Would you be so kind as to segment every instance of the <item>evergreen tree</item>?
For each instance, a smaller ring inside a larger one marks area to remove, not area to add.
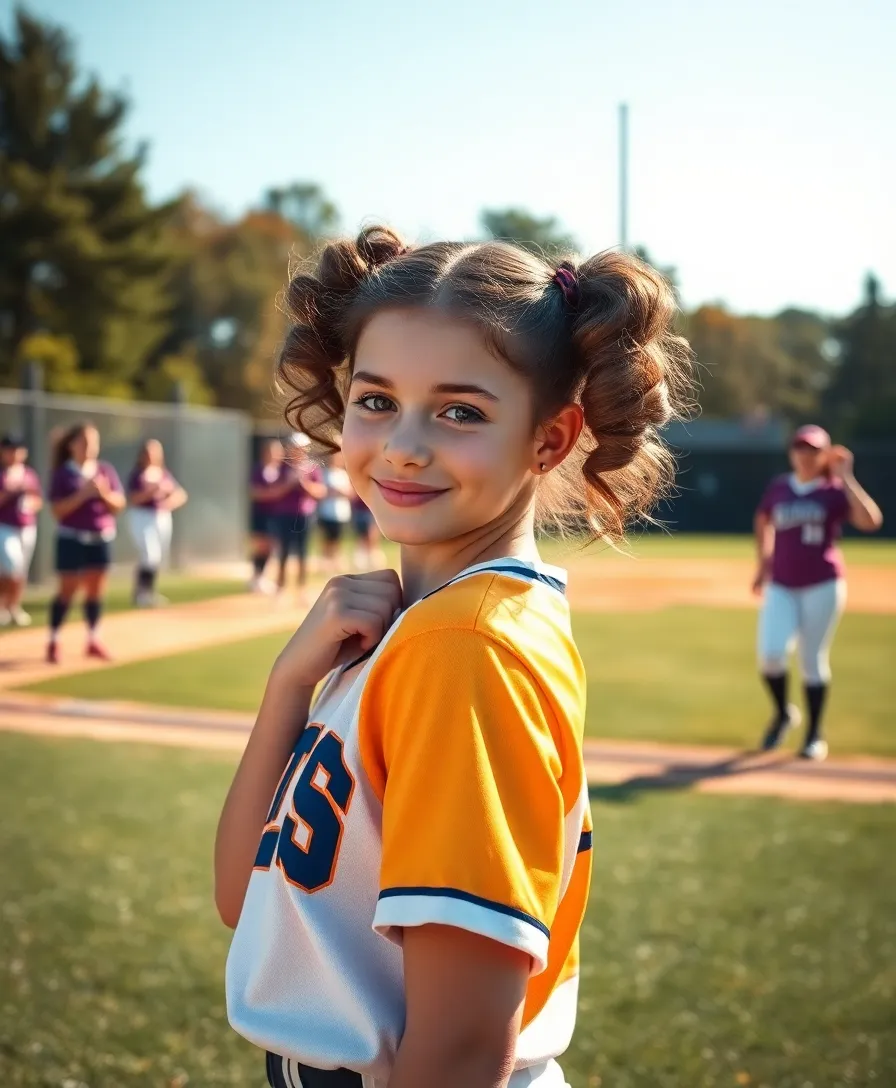
[[[19,8],[10,38],[0,37],[0,279],[0,384],[15,384],[27,338],[37,334],[69,338],[76,351],[82,391],[102,393],[106,386],[127,389],[166,331],[167,285],[171,262],[161,231],[169,209],[148,207],[139,176],[144,153],[125,154],[120,131],[127,105],[121,97],[104,91],[95,79],[79,77],[70,41],[63,30],[38,21]]]
[[[499,210],[486,208],[481,214],[482,226],[491,238],[514,242],[531,251],[552,259],[577,251],[576,241],[560,227],[555,217],[539,218],[522,209],[508,208]]]
[[[841,437],[848,440],[896,438],[896,305],[888,305],[882,301],[880,282],[870,274],[865,282],[865,298],[857,310],[838,325],[836,335],[840,350],[839,359],[824,401],[826,416]]]

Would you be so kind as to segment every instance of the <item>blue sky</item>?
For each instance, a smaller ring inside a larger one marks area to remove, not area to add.
[[[617,105],[627,100],[631,117],[630,235],[660,262],[677,266],[686,303],[722,300],[738,311],[768,312],[792,303],[839,313],[857,304],[865,271],[875,270],[891,298],[896,292],[896,8],[892,0],[750,0],[643,0],[628,4],[576,0],[434,0],[31,0],[30,10],[64,24],[76,39],[80,61],[133,100],[127,132],[151,145],[145,181],[158,198],[192,185],[220,210],[236,214],[255,202],[268,185],[308,179],[319,182],[339,208],[347,231],[369,220],[387,220],[415,238],[472,235],[483,207],[519,206],[555,216],[591,251],[617,243]],[[12,4],[0,0],[3,25],[8,28]]]

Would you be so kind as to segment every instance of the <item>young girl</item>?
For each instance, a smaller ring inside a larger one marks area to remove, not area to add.
[[[162,443],[155,439],[149,439],[143,443],[127,484],[129,528],[139,556],[135,574],[134,603],[139,607],[149,607],[168,602],[156,592],[156,580],[160,569],[168,560],[173,529],[172,513],[183,506],[188,500],[187,494],[166,468]]]
[[[555,1059],[570,1042],[576,1011],[579,930],[589,891],[591,824],[582,757],[585,675],[571,635],[563,571],[540,562],[534,534],[538,515],[618,540],[628,517],[644,514],[671,476],[671,460],[656,433],[681,404],[689,385],[688,348],[671,334],[673,294],[656,272],[616,252],[556,267],[510,244],[439,243],[408,250],[390,230],[378,228],[325,248],[316,275],[298,275],[287,290],[293,322],[280,361],[280,384],[294,391],[288,415],[316,438],[335,447],[338,429],[350,479],[388,538],[401,545],[401,576],[385,571],[332,578],[272,670],[256,724],[222,812],[216,847],[216,901],[223,921],[236,929],[227,966],[227,1006],[232,1026],[267,1052],[268,1084],[368,1088],[487,1088],[565,1083]]]
[[[307,453],[311,440],[302,432],[293,436],[281,466],[281,476],[277,498],[272,509],[279,550],[278,592],[286,587],[288,562],[291,554],[295,553],[298,567],[297,580],[299,600],[303,600],[307,583],[308,551],[311,522],[319,500],[326,494],[321,471],[310,459]]]
[[[275,546],[277,530],[274,509],[279,499],[281,468],[284,456],[282,445],[279,440],[267,440],[261,445],[259,461],[253,467],[250,479],[251,529],[250,547],[253,572],[249,587],[256,592],[268,592],[274,589],[265,581],[264,572]]]
[[[7,434],[0,442],[0,625],[30,626],[31,618],[21,605],[36,541],[36,517],[42,505],[42,490],[38,476],[26,463],[28,452],[24,440]]]
[[[881,510],[853,477],[853,454],[842,446],[832,447],[828,433],[819,426],[809,425],[798,429],[789,448],[792,474],[775,478],[764,492],[754,521],[760,567],[754,580],[754,592],[764,592],[759,624],[759,655],[761,672],[774,704],[774,715],[761,744],[766,751],[778,747],[786,732],[799,721],[799,709],[787,701],[788,658],[794,642],[798,639],[808,721],[801,757],[820,761],[826,758],[828,747],[821,734],[823,711],[831,677],[829,650],[844,603],[846,589],[842,556],[836,545],[844,520],[865,533],[881,528]]]
[[[109,655],[97,637],[108,568],[111,561],[111,543],[116,534],[116,518],[125,509],[126,501],[119,477],[112,465],[99,461],[100,439],[97,429],[91,423],[77,423],[64,432],[56,444],[53,455],[53,473],[49,494],[53,515],[57,522],[56,569],[59,576],[58,591],[51,604],[47,659],[49,663],[58,663],[58,635],[73,598],[80,588],[84,590],[84,614],[88,630],[87,655],[108,661]]]

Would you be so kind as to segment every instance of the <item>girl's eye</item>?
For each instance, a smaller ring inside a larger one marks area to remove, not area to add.
[[[447,418],[453,422],[460,424],[465,424],[482,422],[486,419],[481,412],[471,406],[465,405],[452,405],[442,414]]]
[[[386,412],[392,410],[394,406],[392,401],[383,394],[369,393],[357,398],[354,403],[363,409],[370,412],[379,413]]]

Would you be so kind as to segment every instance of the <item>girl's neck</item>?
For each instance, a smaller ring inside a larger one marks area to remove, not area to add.
[[[401,546],[401,576],[404,608],[408,607],[433,590],[444,584],[469,567],[503,557],[512,557],[538,561],[539,557],[534,530],[534,512],[529,510],[525,516],[509,525],[502,521],[485,527],[473,533],[448,541],[431,544]]]

